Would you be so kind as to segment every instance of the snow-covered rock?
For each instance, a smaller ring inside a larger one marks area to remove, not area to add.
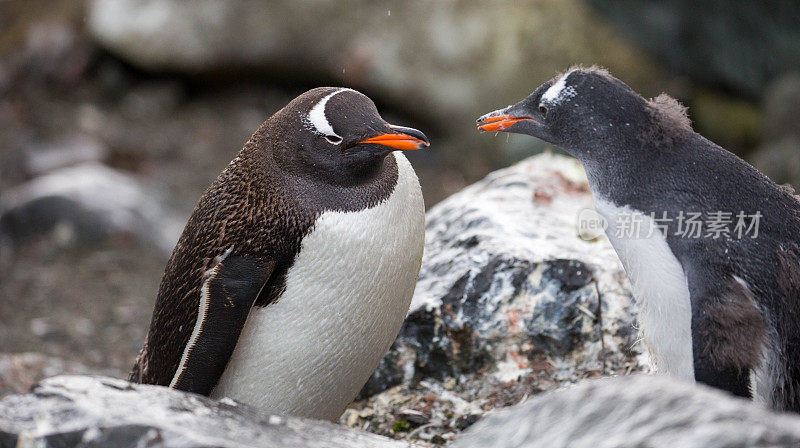
[[[523,404],[491,414],[465,432],[452,446],[456,448],[494,447],[499,448],[523,448],[546,447],[550,448],[661,447],[704,448],[792,447],[800,446],[800,418],[793,414],[779,414],[764,409],[750,402],[704,386],[682,382],[663,376],[634,375],[584,381],[579,385],[539,396]]]
[[[100,377],[76,376],[59,376],[42,381],[28,394],[11,396],[0,402],[0,447],[70,447],[74,446],[114,448],[131,447],[219,447],[229,448],[258,447],[366,447],[409,447],[409,445],[326,422],[264,414],[250,407],[230,401],[215,402],[207,398],[158,386],[135,385],[122,380]]]

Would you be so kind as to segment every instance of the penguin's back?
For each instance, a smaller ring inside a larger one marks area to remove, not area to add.
[[[257,254],[266,254],[277,259],[289,257],[313,221],[313,215],[297,208],[286,198],[286,194],[272,187],[276,184],[250,168],[255,161],[240,154],[226,168],[202,196],[190,218],[166,266],[154,308],[151,325],[142,350],[129,377],[130,381],[168,386],[174,383],[186,354],[186,348],[196,335],[204,287],[211,272],[230,252]]]

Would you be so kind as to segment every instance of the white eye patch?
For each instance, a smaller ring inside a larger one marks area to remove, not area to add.
[[[562,76],[542,95],[541,100],[542,103],[547,102],[551,104],[558,104],[567,99],[574,97],[577,93],[574,87],[566,85],[567,79],[572,72],[568,72]]]
[[[335,145],[342,142],[342,137],[336,134],[326,117],[325,111],[328,101],[334,96],[342,92],[354,90],[346,88],[342,88],[337,90],[336,90],[322,98],[317,104],[312,107],[307,116],[307,121],[311,126],[311,130],[324,136],[328,142]]]

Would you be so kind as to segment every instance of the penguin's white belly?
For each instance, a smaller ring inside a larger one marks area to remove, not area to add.
[[[595,196],[595,209],[607,220],[606,234],[619,257],[630,280],[639,311],[638,318],[641,336],[648,348],[654,370],[694,382],[694,375],[691,328],[691,305],[687,279],[679,262],[670,249],[661,230],[653,227],[651,217],[629,207],[621,207]]]
[[[395,339],[408,310],[418,276],[424,242],[424,206],[418,180],[411,166],[403,155],[395,153],[399,171],[398,182],[391,196],[374,207],[356,212],[326,212],[318,218],[312,230],[302,241],[302,247],[287,275],[285,292],[274,304],[251,310],[231,359],[211,396],[215,398],[228,397],[266,410],[313,418],[335,420],[363,386]]]

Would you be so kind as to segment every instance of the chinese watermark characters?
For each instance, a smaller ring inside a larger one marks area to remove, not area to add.
[[[657,231],[666,236],[693,239],[707,238],[712,239],[732,239],[757,238],[759,234],[759,225],[763,216],[759,210],[753,213],[726,211],[714,211],[708,212],[680,211],[676,213],[654,212],[648,215],[633,211],[616,212],[612,225],[596,212],[585,209],[578,214],[578,233],[581,238],[588,239],[598,237],[600,228],[619,239],[650,238]]]

